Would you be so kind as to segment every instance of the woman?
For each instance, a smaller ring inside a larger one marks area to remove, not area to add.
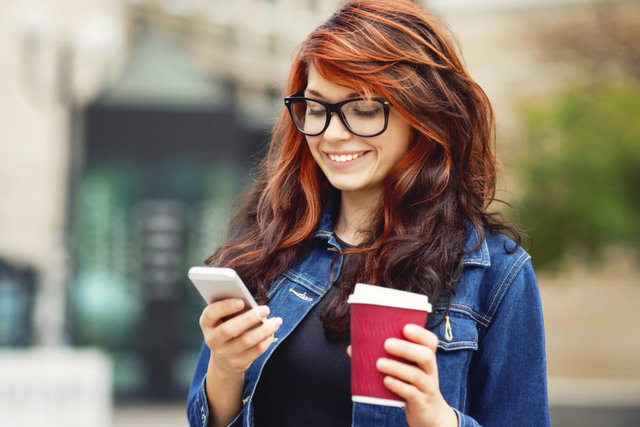
[[[304,40],[292,65],[286,88],[285,106],[275,126],[269,150],[258,177],[232,221],[229,238],[206,262],[235,269],[264,306],[239,314],[243,302],[229,299],[212,303],[204,309],[200,319],[204,342],[189,395],[188,413],[191,426],[248,425],[355,425],[359,426],[548,425],[543,324],[538,289],[528,254],[520,248],[518,231],[487,208],[494,199],[496,164],[493,148],[493,113],[486,95],[468,75],[435,18],[409,0],[364,0],[350,2]],[[386,351],[408,362],[379,359],[376,367],[385,374],[385,386],[406,400],[406,409],[350,402],[349,386],[349,312],[346,300],[357,281],[426,294],[436,304],[426,326],[406,325],[403,340],[387,340]]]

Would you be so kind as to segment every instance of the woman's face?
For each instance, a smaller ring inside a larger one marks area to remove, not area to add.
[[[360,137],[353,134],[344,126],[337,114],[333,114],[328,127],[323,133],[317,136],[306,136],[306,140],[313,157],[332,185],[344,193],[378,197],[382,195],[384,181],[389,172],[408,151],[412,134],[410,125],[391,106],[387,128],[382,134],[372,137]],[[310,66],[305,96],[333,103],[358,97],[357,93],[347,87],[337,85],[319,75],[314,68]]]

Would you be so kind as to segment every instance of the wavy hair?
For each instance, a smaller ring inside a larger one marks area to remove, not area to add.
[[[388,100],[413,129],[414,139],[407,152],[386,178],[382,197],[374,221],[361,245],[344,251],[346,259],[341,277],[334,284],[339,290],[325,306],[323,320],[326,330],[338,332],[348,330],[347,296],[358,281],[423,293],[435,300],[450,298],[461,269],[467,221],[483,236],[485,229],[505,232],[521,244],[518,230],[487,209],[495,199],[496,172],[494,114],[486,93],[469,77],[444,30],[444,26],[436,17],[409,0],[360,0],[349,2],[309,35],[299,48],[292,64],[284,94],[296,93],[306,87],[309,67],[313,66],[322,77],[336,84],[351,88],[365,96],[375,94]],[[329,183],[313,159],[302,134],[297,131],[284,108],[274,126],[267,155],[259,167],[257,177],[231,222],[229,237],[206,262],[211,265],[224,265],[236,269],[262,303],[266,302],[268,285],[285,272],[308,251],[324,207],[332,200],[339,200],[339,193]]]

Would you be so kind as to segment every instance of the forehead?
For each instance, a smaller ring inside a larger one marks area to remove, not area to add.
[[[307,80],[308,78],[307,86],[305,90],[305,94],[320,97],[326,101],[335,102],[346,99],[361,96],[362,92],[353,87],[342,86],[324,77],[311,65],[309,65]]]

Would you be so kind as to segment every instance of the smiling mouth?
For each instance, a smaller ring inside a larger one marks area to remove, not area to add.
[[[354,160],[364,155],[366,153],[364,152],[357,152],[359,153],[339,154],[331,154],[327,153],[327,155],[332,161],[339,162],[346,162]]]

